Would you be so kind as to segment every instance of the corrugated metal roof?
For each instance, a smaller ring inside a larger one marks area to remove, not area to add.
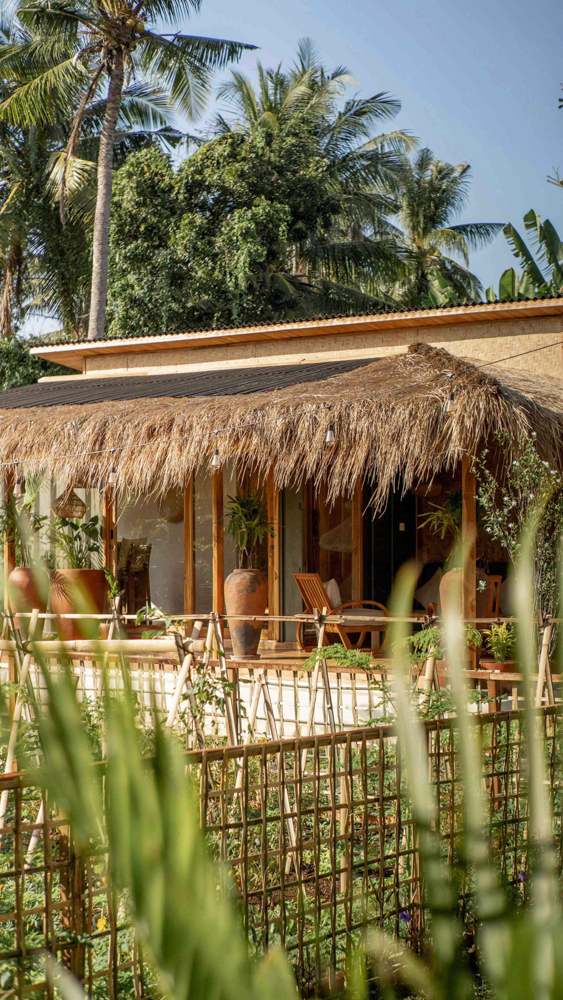
[[[251,329],[257,326],[266,328],[273,326],[293,325],[299,322],[308,323],[326,320],[333,320],[357,317],[405,315],[410,313],[423,311],[437,313],[454,308],[464,308],[481,307],[485,305],[498,306],[504,303],[533,302],[562,298],[560,295],[546,295],[544,296],[500,299],[490,303],[479,301],[462,301],[441,306],[424,307],[420,309],[382,304],[379,308],[373,307],[364,311],[353,310],[343,313],[323,313],[287,319],[258,320],[244,323],[195,325],[178,331],[171,331],[169,335],[180,333],[200,333],[214,331],[218,332]],[[44,346],[59,346],[77,344],[91,344],[91,341],[69,337],[65,337],[58,340],[45,339]],[[105,342],[140,339],[144,339],[147,335],[132,332],[128,334],[120,334],[118,338],[107,337]],[[93,342],[102,346],[104,340]],[[153,334],[159,337],[168,335],[167,334]]]
[[[372,363],[378,359],[370,358],[341,361],[312,363],[300,365],[258,367],[206,372],[78,379],[44,382],[8,390],[0,394],[0,409],[14,409],[63,405],[76,405],[101,402],[161,397],[175,398],[221,396],[266,392],[302,383],[310,382],[345,373]]]

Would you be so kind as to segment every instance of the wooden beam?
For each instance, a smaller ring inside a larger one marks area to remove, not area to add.
[[[280,615],[281,555],[280,520],[280,494],[274,483],[273,473],[270,472],[267,481],[267,498],[268,520],[274,527],[275,533],[274,537],[268,539],[268,606],[270,615]],[[268,638],[276,641],[280,639],[280,622],[268,622]]]
[[[117,564],[118,560],[117,545],[117,512],[116,491],[114,486],[106,486],[104,490],[103,507],[103,551],[104,563],[115,577],[117,577]]]
[[[352,566],[351,589],[351,599],[357,601],[363,600],[363,485],[360,479],[356,484],[352,497]]]
[[[224,614],[224,537],[223,514],[223,472],[221,468],[213,472],[212,477],[212,541],[213,547],[212,562],[213,605],[212,610]]]
[[[195,612],[195,549],[194,545],[195,535],[194,485],[193,475],[184,488],[184,614],[190,614]]]

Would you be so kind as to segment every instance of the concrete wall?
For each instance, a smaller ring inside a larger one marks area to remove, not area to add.
[[[495,361],[563,340],[563,316],[556,315],[504,320],[494,319],[470,323],[453,322],[447,325],[414,327],[373,332],[326,334],[303,338],[262,340],[255,342],[190,348],[182,347],[93,356],[86,358],[86,374],[144,374],[236,368],[253,365],[296,364],[315,361],[374,357],[403,352],[411,343],[422,342],[445,348],[454,354],[487,361]],[[563,377],[563,347],[557,345],[517,359],[502,361],[509,367]]]

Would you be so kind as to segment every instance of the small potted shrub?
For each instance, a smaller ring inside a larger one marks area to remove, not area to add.
[[[493,658],[494,662],[494,669],[503,672],[513,672],[515,669],[516,638],[514,626],[510,623],[505,622],[491,625],[490,629],[484,630],[483,634],[486,641],[486,646]]]
[[[229,497],[226,512],[226,533],[234,539],[238,550],[239,566],[225,580],[225,602],[233,648],[233,659],[249,659],[256,658],[263,622],[236,621],[235,615],[264,615],[268,602],[268,585],[266,577],[255,565],[258,547],[266,537],[274,537],[274,527],[268,521],[266,509],[261,494],[252,492],[238,493],[235,497]]]
[[[42,614],[46,611],[49,592],[49,576],[45,561],[41,558],[34,560],[33,553],[33,544],[44,528],[47,518],[39,515],[33,509],[38,490],[37,483],[26,487],[26,493],[20,506],[12,495],[7,497],[0,506],[0,530],[6,542],[12,547],[15,558],[15,566],[7,580],[9,606],[16,614],[15,625],[26,635],[28,630],[29,618],[18,618],[18,613],[28,613],[37,608]],[[41,620],[36,633],[37,638],[42,631],[43,622]]]
[[[56,614],[103,614],[106,597],[106,577],[101,564],[102,534],[99,518],[94,516],[86,520],[58,517],[51,523],[51,538],[55,545],[55,557],[51,575],[51,610]],[[81,621],[69,619],[55,619],[56,629],[61,639],[69,640],[85,638],[96,638],[99,634],[99,623],[95,621]]]

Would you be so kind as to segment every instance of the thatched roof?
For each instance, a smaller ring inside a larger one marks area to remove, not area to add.
[[[351,489],[360,476],[374,484],[374,501],[382,504],[392,486],[401,481],[405,488],[430,479],[442,469],[453,469],[465,453],[474,454],[501,429],[515,446],[524,433],[535,432],[541,456],[563,472],[563,381],[501,367],[478,368],[481,363],[455,357],[444,350],[420,344],[409,347],[408,353],[390,356],[349,373],[270,392],[220,397],[181,399],[160,398],[0,411],[0,452],[3,461],[19,461],[26,472],[50,471],[58,476],[96,485],[115,465],[120,487],[139,493],[163,493],[175,486],[182,487],[196,468],[209,467],[216,445],[223,460],[231,459],[263,474],[272,469],[279,487],[305,479],[327,478],[330,498]],[[336,445],[330,449],[324,441],[329,422],[335,427]],[[455,391],[454,413],[445,413],[451,385]]]

